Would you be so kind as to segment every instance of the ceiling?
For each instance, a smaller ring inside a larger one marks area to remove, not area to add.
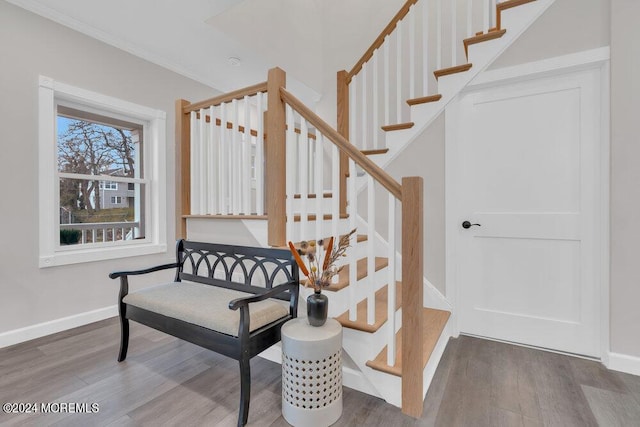
[[[152,62],[224,92],[230,91],[265,80],[267,69],[277,65],[289,70],[300,69],[298,73],[288,74],[288,86],[306,103],[318,102],[322,79],[314,77],[313,70],[319,68],[313,58],[320,49],[319,32],[313,31],[313,20],[309,20],[320,0],[188,0],[111,0],[107,1],[87,0],[6,0],[16,5]],[[239,66],[232,65],[228,58],[240,58]],[[289,64],[282,62],[293,57],[296,62]],[[288,19],[282,19],[284,10]]]

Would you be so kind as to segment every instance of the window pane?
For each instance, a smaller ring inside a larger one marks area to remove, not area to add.
[[[140,239],[145,237],[144,192],[144,184],[124,183],[118,183],[118,190],[106,190],[108,181],[93,181],[76,179],[60,178],[59,182],[60,188],[59,199],[60,245],[98,243]]]
[[[123,177],[141,177],[141,164],[140,159],[142,126],[133,125],[125,127],[119,121],[113,120],[119,124],[112,124],[105,123],[110,119],[100,116],[91,117],[102,121],[94,121],[72,117],[67,114],[76,110],[61,107],[66,113],[57,115],[57,144],[58,168],[60,172],[94,175],[109,175]],[[107,182],[105,189],[111,189],[116,183]]]

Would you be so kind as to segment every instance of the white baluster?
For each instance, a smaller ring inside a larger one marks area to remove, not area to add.
[[[350,107],[349,108],[350,137],[349,139],[351,143],[361,149],[362,145],[358,143],[357,138],[357,114],[358,110],[357,99],[357,94],[358,80],[357,76],[353,76],[349,86],[350,101],[349,103]]]
[[[436,3],[436,51],[437,49],[436,58],[436,69],[438,70],[442,68],[442,22],[443,18],[442,13],[442,0],[437,0]]]
[[[489,0],[484,0],[483,5],[483,30],[487,33],[490,27],[490,5]]]
[[[241,134],[239,128],[239,109],[238,100],[234,99],[232,102],[233,113],[233,117],[231,121],[232,125],[232,154],[233,152],[231,167],[233,172],[232,175],[232,188],[231,195],[232,201],[233,215],[239,215],[241,208],[241,199],[242,195],[241,182]]]
[[[384,124],[389,126],[390,122],[390,42],[390,37],[386,36],[383,44],[384,64],[383,78],[384,80]]]
[[[257,133],[256,144],[255,165],[256,195],[256,211],[257,215],[264,215],[264,159],[264,100],[263,93],[259,92],[257,95]]]
[[[324,173],[323,150],[323,135],[316,130],[315,155],[315,174],[314,179],[316,199],[315,207],[316,215],[323,215],[323,206],[324,196],[323,183]],[[323,232],[323,221],[319,220],[316,220],[315,240],[327,237]]]
[[[218,208],[217,206],[218,202],[218,172],[217,164],[219,152],[217,137],[217,129],[216,122],[215,107],[211,106],[209,109],[210,123],[208,128],[209,132],[209,140],[210,144],[209,151],[208,164],[207,168],[208,170],[209,184],[208,209],[207,214],[218,214]]]
[[[377,49],[373,55],[373,69],[372,76],[373,82],[372,87],[373,91],[372,96],[373,96],[372,111],[372,127],[373,149],[379,148],[379,93],[378,70],[378,58],[379,54]]]
[[[455,66],[457,63],[457,49],[458,45],[457,36],[457,2],[454,0],[450,3],[451,11],[450,9],[451,21],[451,66]]]
[[[430,52],[429,45],[429,28],[430,30],[429,21],[429,2],[423,1],[422,4],[422,24],[423,46],[422,50],[423,66],[422,75],[423,73],[423,95],[428,97],[429,93],[429,56]]]
[[[490,4],[490,8],[489,12],[491,28],[493,28],[496,26],[496,22],[497,16],[496,17],[497,11],[496,7],[497,3],[496,0],[491,0]]]
[[[200,164],[198,157],[199,153],[199,128],[197,120],[197,113],[193,110],[190,115],[190,127],[191,131],[190,140],[190,153],[191,175],[190,179],[191,181],[191,214],[196,215],[200,214],[200,172],[199,168]]]
[[[242,143],[242,151],[243,157],[241,169],[242,173],[242,192],[243,196],[242,201],[242,212],[246,215],[252,214],[251,203],[251,131],[250,108],[249,96],[244,96],[244,137]]]
[[[199,132],[199,141],[200,139],[199,148],[199,174],[198,178],[200,182],[200,191],[199,195],[200,199],[200,214],[207,214],[208,196],[208,173],[207,169],[208,149],[206,122],[206,109],[200,109]]]
[[[402,49],[402,29],[403,25],[402,21],[399,21],[396,28],[396,97],[396,123],[402,123],[402,103],[403,99],[402,94]]]
[[[361,74],[362,83],[361,104],[362,108],[361,113],[362,114],[361,119],[361,132],[362,143],[361,145],[362,149],[367,149],[369,144],[368,145],[367,134],[368,129],[367,126],[367,115],[368,111],[367,96],[368,87],[367,86],[367,75],[368,63],[364,63],[362,67]]]
[[[228,192],[228,172],[229,156],[226,127],[227,119],[226,104],[222,103],[220,106],[220,114],[221,122],[219,130],[220,132],[219,140],[220,148],[220,153],[218,165],[220,182],[218,187],[219,191],[218,199],[219,209],[219,213],[224,215],[230,212],[227,196]]]
[[[375,294],[376,290],[375,273],[375,238],[376,240],[375,227],[376,210],[375,201],[375,181],[370,174],[367,178],[367,185],[368,193],[367,199],[368,208],[367,217],[368,229],[367,252],[367,307],[367,323],[372,326],[375,322]]]
[[[467,14],[467,38],[472,37],[473,35],[473,27],[472,29],[473,23],[473,11],[472,0],[467,0],[467,4],[466,8]]]
[[[411,6],[408,13],[409,15],[409,36],[408,34],[409,42],[409,98],[412,99],[416,97],[415,83],[416,83],[415,73],[416,43],[417,34],[416,36],[415,10],[415,6]]]
[[[388,265],[387,269],[388,273],[387,317],[389,327],[387,333],[387,360],[389,366],[395,366],[396,344],[396,339],[395,335],[396,325],[395,319],[396,303],[396,254],[395,231],[395,205],[396,201],[395,197],[390,192],[388,203],[389,208],[388,213]]]
[[[287,220],[286,225],[287,240],[296,242],[297,240],[294,234],[294,210],[295,178],[295,171],[298,167],[298,160],[295,155],[294,149],[296,142],[294,115],[292,107],[287,104],[286,107],[287,129],[286,142],[286,161],[287,169],[286,176],[286,216]]]
[[[357,273],[357,259],[356,255],[357,251],[352,250],[348,256],[349,262],[349,319],[354,322],[357,318],[357,302],[358,302],[356,293]],[[356,167],[355,162],[351,159],[349,159],[349,175],[348,184],[349,188],[348,207],[350,229],[356,228],[357,224],[357,208]],[[353,247],[357,242],[357,236],[356,238],[356,242],[352,242]]]
[[[332,179],[331,180],[332,184],[331,189],[331,211],[332,215],[331,228],[331,235],[337,239],[339,238],[338,233],[338,223],[340,216],[340,207],[339,203],[340,199],[340,158],[339,151],[336,145],[332,144],[331,155],[331,162],[332,168],[331,175]],[[334,283],[337,283],[339,277],[335,276],[334,279]]]
[[[300,124],[299,153],[299,159],[298,164],[300,172],[299,178],[300,180],[300,222],[301,238],[305,240],[309,239],[308,203],[309,185],[309,144],[308,129],[306,121],[304,118],[300,117],[301,126]],[[321,219],[318,216],[316,220]]]

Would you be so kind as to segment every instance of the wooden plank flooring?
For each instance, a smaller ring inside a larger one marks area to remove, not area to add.
[[[237,362],[132,322],[129,356],[124,363],[116,363],[119,335],[117,319],[110,319],[0,350],[0,402],[97,402],[100,406],[99,412],[92,414],[0,414],[0,425],[49,426],[235,426],[239,393],[239,379]],[[335,426],[598,426],[640,426],[640,377],[610,371],[596,362],[469,337],[450,340],[424,404],[424,414],[418,421],[404,415],[399,410],[377,398],[344,388],[344,414]],[[256,357],[252,362],[252,393],[249,426],[287,426],[280,412],[281,373],[279,365]]]

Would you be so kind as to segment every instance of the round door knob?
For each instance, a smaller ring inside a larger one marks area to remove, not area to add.
[[[465,229],[468,229],[472,227],[473,226],[482,226],[479,224],[473,224],[469,221],[465,221],[462,223],[462,227]]]

